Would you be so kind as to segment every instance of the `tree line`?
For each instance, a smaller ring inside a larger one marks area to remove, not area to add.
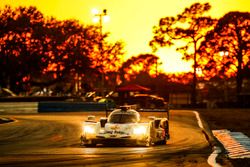
[[[153,53],[140,54],[141,55],[133,56],[127,60],[123,60],[124,50],[124,45],[122,41],[111,42],[107,41],[108,33],[100,34],[98,26],[81,24],[76,20],[64,20],[60,21],[52,17],[46,17],[35,7],[18,7],[14,9],[8,6],[0,10],[0,87],[7,87],[16,92],[29,92],[33,86],[37,86],[44,87],[54,85],[55,92],[73,92],[76,85],[86,90],[100,87],[102,75],[104,77],[105,83],[104,87],[111,90],[117,85],[126,82],[137,82],[149,85],[156,85],[160,83],[167,85],[171,82],[186,84],[192,86],[192,101],[195,105],[197,96],[198,82],[203,81],[214,81],[216,78],[226,80],[230,80],[235,77],[236,89],[236,94],[241,94],[244,81],[250,78],[250,12],[230,12],[218,19],[212,18],[207,14],[211,7],[210,3],[194,3],[190,7],[186,7],[183,12],[175,16],[168,16],[160,19],[158,25],[154,26],[153,31],[153,37],[149,44],[152,47]],[[177,51],[181,52],[185,61],[193,60],[193,72],[181,75],[167,74],[157,72],[157,63],[159,58],[154,53],[154,51],[162,47],[177,47]],[[197,74],[199,69],[203,74]],[[182,45],[175,45],[180,41]]]
[[[127,73],[130,65],[135,64],[134,62],[124,62],[123,58],[124,52],[124,46],[123,42],[119,41],[112,43],[106,40],[109,34],[100,34],[98,26],[81,24],[76,20],[66,20],[60,21],[52,17],[45,18],[43,14],[35,7],[18,7],[14,9],[9,6],[5,6],[5,8],[0,10],[0,86],[9,88],[15,92],[28,92],[33,86],[44,87],[54,85],[54,89],[59,92],[71,92],[75,91],[74,86],[78,84],[80,88],[100,87],[102,73],[105,73],[105,86],[113,87],[117,84],[118,80],[121,82],[128,78],[128,76],[120,75],[120,73]],[[138,62],[147,62],[147,58],[154,55],[146,55],[144,60],[138,60]]]
[[[169,16],[160,19],[159,24],[154,27],[153,30],[154,35],[149,44],[154,50],[156,50],[161,47],[166,47],[177,46],[176,50],[182,53],[184,60],[193,60],[192,98],[192,103],[195,104],[197,96],[197,73],[198,69],[202,71],[202,79],[222,78],[224,80],[228,80],[233,77],[236,79],[236,91],[234,94],[239,95],[242,93],[243,81],[250,79],[249,73],[250,65],[250,12],[240,12],[236,11],[225,14],[222,18],[216,19],[209,16],[207,14],[211,7],[210,3],[194,3],[189,7],[185,8],[184,11],[176,16]],[[183,42],[181,46],[175,44],[180,41]]]

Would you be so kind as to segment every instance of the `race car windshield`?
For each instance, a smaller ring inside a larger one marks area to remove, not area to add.
[[[133,114],[113,114],[112,116],[111,114],[109,121],[107,122],[112,123],[135,123],[137,120],[137,116]]]

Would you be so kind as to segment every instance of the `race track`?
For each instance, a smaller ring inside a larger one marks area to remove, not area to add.
[[[80,146],[80,136],[82,127],[82,123],[86,118],[87,115],[96,115],[97,120],[101,117],[105,117],[105,113],[95,112],[56,113],[42,114],[20,114],[0,115],[15,119],[13,123],[0,124],[0,166],[132,166],[209,166],[207,163],[207,158],[212,151],[202,131],[198,125],[196,117],[192,111],[176,110],[170,111],[170,132],[171,138],[165,146],[141,147],[132,147],[118,146],[110,147],[100,146],[89,148]],[[140,113],[145,121],[148,116],[154,116],[165,117],[165,113],[146,113]]]

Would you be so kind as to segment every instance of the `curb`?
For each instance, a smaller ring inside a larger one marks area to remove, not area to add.
[[[4,117],[0,117],[0,124],[9,123],[10,122],[12,122],[15,121],[9,118]]]
[[[212,132],[210,133],[207,132],[211,131],[206,123],[204,124],[204,121],[200,118],[200,114],[196,111],[193,111],[193,112],[195,115],[197,119],[199,127],[202,129],[203,134],[204,134],[206,139],[210,145],[212,147],[213,151],[210,155],[207,160],[208,164],[213,167],[221,167],[221,165],[220,164],[216,162],[216,158],[218,157],[220,153],[222,153],[221,149],[216,141],[215,137],[213,136]],[[205,125],[205,127],[203,126]]]

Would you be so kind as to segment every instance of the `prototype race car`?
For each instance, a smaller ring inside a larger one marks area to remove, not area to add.
[[[83,129],[81,137],[81,141],[82,145],[87,146],[94,146],[97,144],[129,144],[141,146],[150,146],[154,144],[166,144],[167,139],[169,139],[169,124],[167,118],[163,118],[149,117],[149,122],[141,122],[140,118],[140,114],[135,110],[130,108],[130,106],[123,106],[118,109],[113,110],[109,115],[108,118],[101,118],[99,122],[95,122],[95,116],[88,116],[88,118],[83,124]]]

